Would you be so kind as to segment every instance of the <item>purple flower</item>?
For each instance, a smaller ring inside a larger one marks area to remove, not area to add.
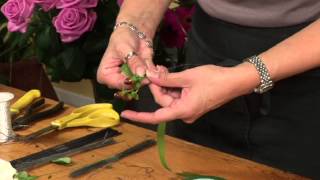
[[[1,11],[8,20],[8,30],[12,32],[17,31],[24,33],[27,31],[28,23],[30,22],[31,18],[34,8],[34,3],[30,0],[9,0],[1,7]]]
[[[34,0],[34,3],[36,3],[40,5],[42,7],[45,12],[47,12],[52,9],[55,8],[57,1],[58,0]]]
[[[172,48],[174,47],[181,48],[184,46],[187,36],[187,32],[190,30],[191,26],[191,16],[193,15],[194,9],[195,8],[178,7],[180,8],[178,8],[174,10],[168,10],[165,15],[163,21],[163,26],[161,29],[160,33],[161,39],[167,47]]]
[[[124,0],[117,0],[118,7],[119,6],[121,6]]]
[[[178,16],[179,21],[186,32],[188,32],[191,28],[191,23],[192,15],[193,15],[195,10],[195,6],[191,7],[193,8],[181,7],[177,8],[175,12],[176,12],[177,18]]]
[[[180,26],[178,22],[178,19],[176,15],[173,10],[168,10],[165,14],[163,21],[163,25],[160,32],[161,39],[164,43],[166,47],[172,48],[175,47],[183,47],[185,40],[185,34]]]
[[[97,6],[98,2],[98,0],[58,0],[56,7],[59,9],[66,8],[74,7],[85,8],[93,8]]]
[[[93,29],[97,16],[95,12],[93,11],[88,11],[87,9],[81,8],[65,8],[60,11],[60,12],[57,17],[53,18],[53,23],[55,27],[57,32],[60,33],[61,40],[64,42],[71,42],[77,39],[84,33]]]

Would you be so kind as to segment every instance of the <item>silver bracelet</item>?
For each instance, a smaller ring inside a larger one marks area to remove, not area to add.
[[[256,56],[253,56],[244,60],[245,61],[250,63],[254,65],[258,72],[260,77],[260,85],[256,88],[254,90],[255,93],[257,93],[261,94],[268,91],[269,90],[273,87],[273,81],[272,81],[270,76],[268,70],[260,57],[255,55]]]
[[[138,30],[138,28],[132,24],[125,21],[120,21],[122,22],[116,23],[115,27],[114,25],[114,30],[115,30],[120,27],[128,27],[132,32],[136,33],[137,37],[140,39],[144,40],[149,48],[153,48],[153,43],[151,39],[148,39],[145,33]]]

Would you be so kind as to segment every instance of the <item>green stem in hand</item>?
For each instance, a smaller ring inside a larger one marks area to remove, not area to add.
[[[133,73],[128,65],[129,64],[123,64],[121,67],[121,71],[131,80],[132,84],[132,88],[130,89],[124,89],[116,93],[115,96],[116,96],[124,100],[129,100],[129,101],[133,99],[135,100],[139,100],[139,96],[138,94],[140,87],[141,89],[142,82],[145,77],[141,77],[137,75],[133,74]],[[158,125],[157,132],[157,143],[160,160],[163,167],[169,171],[173,172],[172,171],[169,166],[166,160],[165,151],[165,140],[166,128],[166,124],[167,123],[163,122]],[[192,180],[199,179],[204,178],[202,179],[219,180],[224,180],[223,178],[215,176],[210,176],[187,172],[181,172],[183,173],[178,173],[176,174],[184,179],[182,180]]]
[[[121,66],[121,71],[129,78],[132,83],[132,88],[130,89],[124,89],[116,93],[115,96],[122,99],[127,101],[134,100],[139,100],[139,96],[138,94],[140,87],[141,89],[143,78],[144,80],[145,76],[142,77],[134,74],[133,73],[127,63],[126,63]]]

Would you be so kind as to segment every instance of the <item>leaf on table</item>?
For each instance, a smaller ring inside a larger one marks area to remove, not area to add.
[[[14,179],[21,180],[34,180],[38,178],[38,176],[33,176],[29,175],[26,171],[20,171],[22,172],[18,172],[14,175]]]
[[[62,165],[70,165],[72,163],[72,159],[69,157],[61,157],[63,158],[59,158],[51,161],[53,163],[59,164]]]
[[[177,174],[183,177],[183,180],[201,180],[199,179],[204,180],[225,180],[225,179],[220,177],[214,176],[210,176],[197,174],[188,172],[182,172],[184,173],[179,173]]]

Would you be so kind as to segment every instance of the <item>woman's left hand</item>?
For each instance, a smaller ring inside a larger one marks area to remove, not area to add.
[[[207,65],[201,66],[176,73],[167,73],[167,70],[163,67],[160,68],[158,72],[151,71],[147,71],[147,76],[151,82],[150,88],[156,102],[163,107],[153,112],[137,112],[129,110],[126,110],[121,113],[122,117],[135,121],[154,124],[170,120],[180,119],[187,123],[192,123],[207,112],[217,108],[236,97],[250,92],[259,82],[259,77],[252,65],[248,63],[244,63],[235,67],[221,67],[213,65]]]

